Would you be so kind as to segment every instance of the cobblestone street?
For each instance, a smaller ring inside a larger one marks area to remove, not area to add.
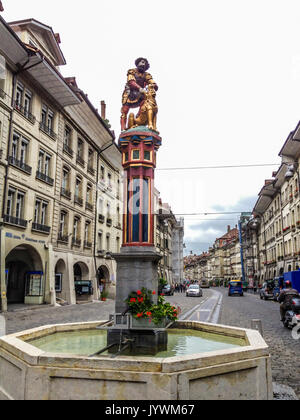
[[[284,328],[280,321],[279,304],[272,301],[261,301],[258,295],[246,294],[243,298],[237,297],[228,297],[227,289],[215,289],[223,293],[224,298],[219,323],[221,324],[235,326],[245,328],[250,328],[252,319],[261,319],[263,324],[264,338],[271,350],[273,377],[273,381],[292,387],[300,399],[300,340],[293,340],[291,331]]]
[[[61,307],[55,308],[46,306],[36,309],[17,312],[9,312],[5,315],[6,321],[7,334],[10,334],[41,326],[63,323],[67,323],[86,322],[98,320],[106,320],[114,311],[114,301],[109,300],[106,302],[98,302],[87,304]],[[170,297],[166,297],[166,300],[175,305],[179,305],[183,314],[190,310],[194,307],[198,305],[211,295],[211,291],[204,291],[204,298],[188,298],[183,294],[176,294]]]

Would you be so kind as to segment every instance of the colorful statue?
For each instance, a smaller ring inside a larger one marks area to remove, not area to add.
[[[150,129],[156,130],[156,116],[158,111],[155,98],[158,87],[152,78],[152,77],[147,71],[150,67],[148,60],[144,58],[140,58],[135,61],[136,68],[128,71],[128,78],[122,100],[121,130],[124,131],[127,129],[127,119],[128,113],[131,108],[140,108],[136,118],[131,115],[130,118],[130,128],[135,126],[148,125]]]

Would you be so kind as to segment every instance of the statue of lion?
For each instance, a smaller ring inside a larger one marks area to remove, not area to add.
[[[132,112],[129,116],[128,127],[129,129],[138,127],[139,126],[148,126],[149,130],[157,131],[156,125],[157,121],[158,107],[156,101],[156,92],[155,85],[149,84],[148,90],[144,90],[145,100],[142,105],[136,118]]]

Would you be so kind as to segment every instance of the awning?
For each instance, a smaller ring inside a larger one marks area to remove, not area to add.
[[[80,100],[70,87],[66,82],[63,77],[49,61],[39,52],[34,52],[26,47],[1,16],[0,17],[0,28],[1,50],[10,64],[14,66],[21,71],[28,72],[29,74],[59,105],[63,107],[70,105],[80,104]]]
[[[31,57],[29,62],[26,66],[25,69],[30,75],[35,80],[39,83],[44,90],[46,90],[49,95],[52,96],[55,101],[63,107],[67,106],[72,105],[80,104],[81,101],[65,81],[62,75],[49,63],[45,57],[38,53],[36,53]]]
[[[261,196],[260,196],[254,208],[253,212],[256,213],[260,214],[264,213],[271,203],[272,201],[272,197],[264,195],[263,195]]]
[[[28,53],[25,47],[19,39],[14,33],[7,25],[3,18],[0,15],[0,32],[1,46],[1,50],[8,60],[12,63],[16,65],[18,64],[22,65],[27,61],[28,57]]]
[[[283,147],[279,154],[279,156],[291,157],[295,160],[299,157],[300,153],[300,135],[299,124],[295,132],[290,133],[290,134]]]

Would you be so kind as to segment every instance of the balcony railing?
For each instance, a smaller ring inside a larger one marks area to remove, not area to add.
[[[65,189],[66,188],[62,188],[61,191],[61,195],[66,198],[70,200],[71,198],[71,193],[70,191]]]
[[[75,194],[74,199],[75,204],[80,205],[78,206],[83,206],[83,199],[76,195]]]
[[[51,229],[51,227],[35,223],[33,223],[32,226],[32,230],[35,231],[42,232],[48,234],[50,233]]]
[[[10,156],[8,160],[10,165],[11,165],[20,169],[24,172],[30,175],[31,175],[32,171],[32,168],[23,162],[19,160],[14,157]]]
[[[95,207],[91,204],[87,202],[86,203],[86,209],[92,212],[93,212],[94,208]]]
[[[81,240],[79,239],[73,238],[72,241],[72,245],[77,247],[81,247]]]
[[[4,218],[4,222],[8,224],[13,225],[24,228],[26,228],[28,223],[27,221],[22,219],[7,215],[5,215]]]
[[[21,113],[21,114],[33,124],[37,121],[36,120],[35,116],[32,115],[30,111],[23,106],[19,104],[16,102],[14,102],[14,109]]]
[[[61,233],[59,233],[58,236],[58,242],[67,243],[69,242],[69,236],[67,235],[65,235]]]
[[[70,148],[68,144],[64,143],[63,146],[63,151],[65,152],[72,157],[73,157],[74,153],[72,149]]]
[[[54,185],[54,180],[45,174],[39,171],[37,171],[36,176],[36,178],[52,186]]]
[[[76,162],[78,163],[83,167],[85,166],[85,162],[83,158],[78,154],[77,154],[76,158]]]
[[[52,129],[53,128],[49,127],[45,124],[41,122],[40,125],[40,130],[47,134],[48,135],[55,140],[57,139],[57,135],[56,134]]]

